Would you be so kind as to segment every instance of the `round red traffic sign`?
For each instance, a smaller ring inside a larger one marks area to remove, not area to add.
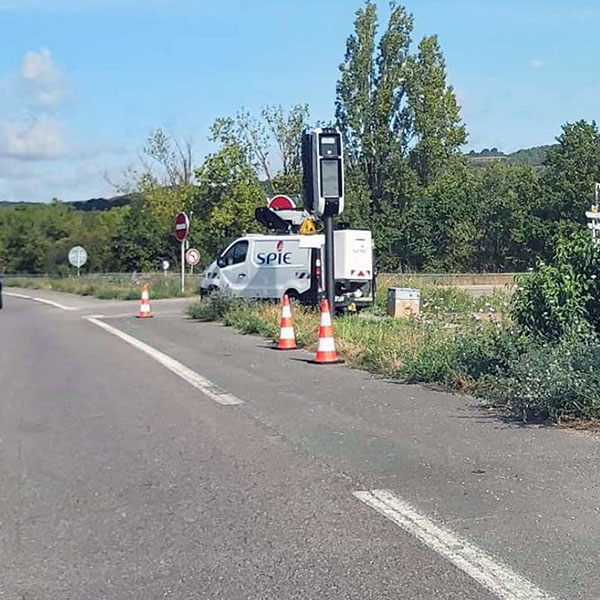
[[[195,266],[200,262],[200,254],[198,250],[194,248],[190,248],[192,249],[188,249],[185,255],[186,261],[188,265]]]
[[[175,216],[174,223],[174,236],[179,242],[183,242],[186,238],[189,230],[189,220],[185,212],[180,212]]]
[[[268,208],[275,210],[293,210],[296,208],[295,204],[292,199],[285,195],[277,195],[272,198],[268,203]]]

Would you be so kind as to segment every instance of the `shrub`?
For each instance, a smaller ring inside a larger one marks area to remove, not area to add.
[[[199,301],[192,304],[188,307],[187,312],[191,318],[202,321],[215,321],[223,319],[228,312],[237,304],[242,302],[238,299],[234,298],[232,295],[222,291],[214,291],[213,293]]]
[[[595,247],[588,234],[581,232],[568,239],[562,238],[558,243],[555,255],[551,264],[540,262],[536,273],[519,281],[512,303],[512,315],[525,332],[551,340],[557,340],[576,331],[583,334],[590,330],[600,331],[600,307],[597,300],[600,296],[600,281],[598,277],[600,269],[600,248]]]
[[[488,397],[508,406],[513,412],[525,421],[537,419],[592,418],[600,418],[600,373],[597,368],[600,358],[600,346],[596,337],[569,336],[557,342],[535,343],[530,345],[527,351],[519,357],[514,357],[505,371],[494,376],[489,377],[485,383],[485,392]]]
[[[407,358],[400,374],[408,382],[437,382],[453,387],[472,388],[477,381],[484,377],[500,373],[507,369],[518,357],[526,345],[526,339],[500,324],[483,323],[453,332],[452,335],[440,336],[439,332],[432,331],[417,352]]]

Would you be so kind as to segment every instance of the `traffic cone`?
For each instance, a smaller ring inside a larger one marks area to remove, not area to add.
[[[148,284],[143,284],[141,290],[141,297],[139,310],[137,318],[150,318],[153,316],[151,311],[149,297],[149,288]]]
[[[314,362],[318,364],[331,364],[343,362],[339,357],[336,351],[333,333],[329,304],[327,299],[323,299],[321,303],[321,321],[319,331],[318,347],[315,355]]]
[[[287,294],[284,294],[282,302],[282,311],[280,335],[277,347],[280,350],[289,350],[297,348],[293,324],[290,302]]]

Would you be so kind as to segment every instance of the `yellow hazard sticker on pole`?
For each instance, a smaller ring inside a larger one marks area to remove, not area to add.
[[[316,234],[317,230],[315,224],[313,220],[307,217],[302,223],[298,232],[302,235],[311,235]]]

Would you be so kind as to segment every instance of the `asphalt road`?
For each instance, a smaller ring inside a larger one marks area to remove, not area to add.
[[[154,320],[135,320],[136,303],[100,301],[57,294],[12,290],[56,305],[6,295],[0,318],[0,599],[201,599],[465,599],[600,598],[600,513],[598,461],[599,438],[590,434],[507,423],[467,398],[392,383],[340,366],[316,367],[303,352],[278,353],[259,338],[239,336],[223,327],[186,321],[183,300],[153,302]],[[219,405],[218,394],[192,386],[179,364],[240,400],[238,405]],[[384,516],[356,492],[383,490],[398,501]],[[125,335],[123,339],[87,319],[102,314],[98,321]]]

